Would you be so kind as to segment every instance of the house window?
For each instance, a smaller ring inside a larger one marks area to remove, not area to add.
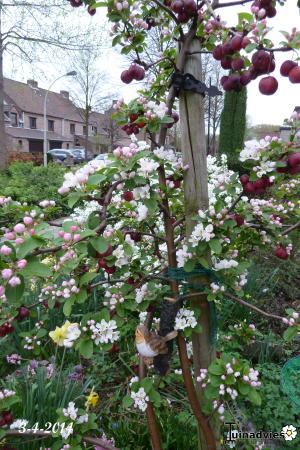
[[[96,136],[97,132],[97,126],[92,126],[92,131]]]
[[[66,146],[67,149],[69,149],[69,143],[67,143]]]
[[[21,148],[23,144],[23,141],[22,140],[18,140],[18,144]]]
[[[12,126],[16,126],[18,125],[17,114],[15,113],[11,113],[10,116],[11,120],[11,124]]]
[[[75,124],[71,123],[70,126],[70,134],[75,134]]]
[[[87,127],[85,126],[83,126],[83,135],[86,135],[87,129]]]
[[[54,120],[48,120],[48,131],[54,131]]]
[[[30,128],[32,129],[36,129],[37,128],[36,123],[36,118],[34,117],[29,117]]]

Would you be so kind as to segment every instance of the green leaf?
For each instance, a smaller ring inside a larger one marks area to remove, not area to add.
[[[28,238],[30,239],[27,239],[18,247],[17,256],[19,259],[23,259],[26,255],[34,250],[41,245],[41,241],[32,237]]]
[[[253,15],[249,13],[241,12],[243,13],[239,13],[238,16],[239,24],[241,24],[243,20],[245,20],[250,23],[254,22],[253,21]]]
[[[122,403],[123,408],[127,408],[131,407],[134,403],[134,400],[128,395],[127,395],[123,398]]]
[[[92,357],[93,351],[93,341],[89,339],[90,340],[84,340],[80,342],[79,347],[79,351],[82,356],[87,359],[89,359]]]
[[[19,274],[18,277],[20,278],[21,282],[19,285],[15,286],[16,287],[11,286],[7,283],[5,290],[5,295],[8,300],[12,302],[16,302],[21,299],[21,298],[23,295],[25,287],[24,278],[23,276]]]
[[[69,208],[73,208],[73,207],[85,194],[82,192],[72,192],[72,193],[68,195],[68,204]]]
[[[251,389],[249,393],[248,392],[248,397],[249,401],[250,401],[254,404],[258,406],[262,405],[261,404],[261,397],[255,389]]]
[[[204,257],[200,257],[199,256],[198,261],[204,268],[209,269],[210,267],[209,268],[209,263],[207,261]]]
[[[39,329],[36,335],[36,338],[41,338],[47,335],[48,331],[46,329],[40,328],[42,329]]]
[[[93,230],[94,229],[100,224],[100,220],[99,215],[96,211],[93,211],[88,217],[87,221],[87,225],[89,229]]]
[[[97,185],[106,178],[106,175],[102,174],[94,174],[90,176],[89,176],[87,184],[90,185]]]
[[[24,269],[20,272],[24,275],[28,276],[33,277],[37,276],[46,278],[51,276],[52,272],[50,268],[46,265],[42,263],[38,262],[28,262]]]
[[[144,389],[147,394],[152,390],[153,386],[153,380],[149,378],[145,378],[141,381],[141,385]]]
[[[161,402],[161,396],[158,391],[153,390],[152,391],[149,395],[149,397],[150,401],[155,403],[160,404]]]
[[[219,359],[215,359],[210,365],[208,368],[208,372],[214,375],[221,375],[224,373],[224,369],[223,365]]]
[[[290,327],[286,329],[283,335],[284,340],[289,341],[290,341],[296,336],[297,332],[297,328],[295,327]]]
[[[238,382],[238,386],[237,384],[238,390],[241,394],[241,395],[246,396],[249,392],[251,388],[249,384],[240,382]]]
[[[80,278],[79,285],[80,287],[84,285],[84,284],[88,284],[91,281],[98,276],[98,273],[94,272],[87,272]]]
[[[250,44],[245,47],[245,51],[248,53],[251,53],[257,46],[257,44],[253,43],[254,44]]]
[[[85,291],[87,290],[79,290],[81,291],[77,294],[76,298],[77,296],[77,303],[81,303],[80,304],[85,302],[85,301],[88,296],[87,292]]]
[[[98,237],[90,240],[90,242],[94,249],[101,254],[104,253],[105,253],[109,246],[108,242],[102,237]]]
[[[222,247],[221,243],[219,239],[213,239],[209,241],[209,245],[212,251],[216,254],[220,254],[222,251]]]
[[[63,309],[63,311],[64,315],[68,317],[68,315],[69,317],[72,311],[73,301],[73,299],[72,301],[69,297],[69,300],[68,298],[64,304]]]
[[[156,213],[155,212],[157,209],[157,201],[153,199],[145,199],[144,202],[145,205],[148,209],[150,214]]]
[[[186,272],[190,272],[194,269],[196,262],[197,261],[193,259],[189,259],[191,260],[186,261],[184,265],[184,271]]]

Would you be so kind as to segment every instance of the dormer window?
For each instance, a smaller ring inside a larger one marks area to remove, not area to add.
[[[36,117],[29,117],[29,122],[31,130],[32,129],[36,129],[37,127],[36,121]]]
[[[18,120],[17,113],[10,113],[11,125],[14,126],[18,126]]]

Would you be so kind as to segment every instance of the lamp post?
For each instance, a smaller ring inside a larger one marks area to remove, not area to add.
[[[43,148],[44,162],[44,166],[47,167],[47,146],[48,148],[47,141],[47,119],[46,115],[47,105],[47,100],[48,94],[51,88],[55,82],[62,78],[66,76],[76,76],[78,72],[74,71],[71,71],[55,79],[50,85],[47,90],[44,101],[44,115],[43,113],[44,119],[44,131]]]

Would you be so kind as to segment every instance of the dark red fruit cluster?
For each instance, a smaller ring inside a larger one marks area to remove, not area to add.
[[[10,411],[5,411],[1,413],[2,418],[0,418],[0,427],[2,427],[6,425],[10,425],[13,421],[13,415],[12,411],[8,410]]]
[[[155,27],[157,24],[154,18],[150,16],[148,16],[145,21],[146,21],[146,22],[148,25],[148,31],[152,29],[151,28]]]
[[[70,3],[72,7],[76,8],[83,5],[83,1],[81,0],[68,0]],[[92,16],[96,14],[96,9],[94,9],[90,4],[87,9],[88,13]]]
[[[124,200],[128,201],[132,201],[133,199],[133,192],[131,191],[125,191],[123,195]]]
[[[286,60],[286,61],[282,63],[280,70],[281,75],[287,77],[289,77],[290,82],[293,83],[300,83],[300,66],[294,61],[290,60]]]
[[[121,73],[121,81],[127,84],[131,83],[134,79],[138,81],[140,81],[144,79],[145,75],[145,70],[141,67],[135,64],[132,64],[129,68]]]
[[[174,188],[179,188],[181,184],[182,180],[183,182],[183,177],[177,178],[175,179],[173,175],[171,175],[166,178],[168,181],[172,181],[174,184]]]
[[[54,306],[55,309],[60,307],[61,303],[60,301],[56,300]],[[44,302],[44,306],[47,308],[49,308],[48,300],[45,300]]]
[[[143,122],[144,117],[143,116],[143,110],[140,114],[135,113],[131,113],[129,117],[130,123],[126,124],[120,128],[128,134],[126,135],[137,134],[138,134],[141,128],[145,127],[146,123],[147,122]],[[139,119],[140,120],[139,122],[135,122]]]
[[[240,177],[240,179],[241,183],[245,192],[245,193],[255,195],[261,195],[265,194],[267,188],[273,185],[272,184],[267,176],[261,178],[255,181],[249,181],[249,177],[246,173]]]
[[[136,242],[140,242],[142,238],[142,237],[141,233],[137,232],[134,232],[130,233],[130,235],[131,239],[135,241]]]
[[[116,270],[116,266],[108,266],[107,261],[105,258],[111,255],[113,251],[113,249],[111,245],[109,245],[108,249],[103,253],[96,252],[96,258],[100,259],[99,260],[98,263],[98,267],[101,268],[102,268],[109,274],[113,274]]]
[[[174,112],[172,112],[171,117],[174,121],[174,122],[167,124],[167,128],[172,128],[174,124],[178,122],[179,121],[179,117],[178,113]]]
[[[13,333],[14,329],[14,327],[9,323],[5,323],[0,326],[0,337],[4,337],[8,334],[9,334]]]
[[[289,256],[285,248],[277,248],[275,252],[275,256],[276,256],[280,259],[287,260]]]
[[[233,217],[237,224],[239,226],[243,225],[245,221],[243,216],[236,214],[235,213]]]
[[[194,0],[177,0],[172,3],[172,9],[177,15],[178,22],[183,23],[187,23],[197,12],[197,6]]]
[[[30,314],[30,310],[27,308],[23,306],[19,307],[21,308],[18,308],[18,316],[17,314],[16,319],[19,323],[20,322]]]
[[[277,168],[277,172],[282,173],[288,173],[293,175],[296,174],[300,173],[300,153],[296,152],[293,152],[288,154],[287,158],[283,158],[279,161],[285,164],[285,166],[283,167],[279,167]]]
[[[252,7],[256,7],[260,9],[255,13],[255,14],[257,18],[262,19],[267,18],[265,17],[272,18],[275,16],[277,12],[275,7],[273,6],[274,2],[273,0],[255,0],[253,4],[252,3]]]

